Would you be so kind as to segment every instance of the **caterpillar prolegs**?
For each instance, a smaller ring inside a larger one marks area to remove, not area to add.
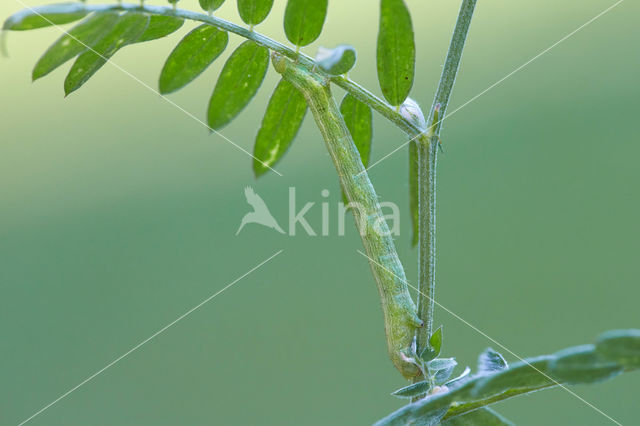
[[[313,74],[303,66],[295,63],[274,51],[272,58],[275,69],[288,81],[303,94],[325,141],[328,150],[338,173],[343,190],[350,204],[358,206],[359,214],[354,214],[378,289],[381,297],[389,355],[396,368],[407,378],[415,377],[422,373],[411,358],[415,355],[414,342],[417,328],[424,326],[417,314],[416,306],[409,293],[403,268],[399,259],[376,195],[345,122],[333,97],[328,82]]]

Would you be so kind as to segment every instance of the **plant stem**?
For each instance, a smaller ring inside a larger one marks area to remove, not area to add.
[[[463,0],[458,17],[437,90],[427,121],[430,126],[426,132],[415,140],[418,150],[419,232],[419,281],[418,310],[419,316],[426,325],[417,331],[417,348],[420,353],[426,346],[433,330],[433,323],[435,300],[436,233],[436,170],[438,149],[442,124],[458,71],[464,47],[477,0]]]
[[[535,388],[528,388],[512,389],[485,399],[453,406],[448,410],[446,415],[441,420],[446,420],[468,413],[477,409],[483,407],[514,397],[521,395],[535,392],[549,388],[552,388],[560,384],[551,383],[549,384],[545,384]]]
[[[418,220],[419,226],[419,263],[418,267],[419,275],[418,315],[424,321],[425,326],[417,331],[417,350],[419,354],[426,347],[433,330],[434,317],[436,244],[435,236],[436,226],[436,173],[438,144],[432,142],[429,136],[417,139],[418,164],[419,216]]]
[[[344,76],[328,76],[316,65],[314,60],[308,56],[255,31],[255,28],[246,28],[217,17],[205,14],[172,7],[146,5],[142,6],[133,4],[98,4],[94,5],[86,5],[85,10],[92,12],[102,12],[116,10],[131,10],[142,11],[154,15],[169,16],[201,22],[238,35],[242,37],[299,62],[307,68],[309,72],[322,79],[329,80],[342,88],[359,100],[372,108],[412,137],[418,136],[422,130],[412,122],[406,119],[400,114],[393,107],[364,88],[357,83]]]

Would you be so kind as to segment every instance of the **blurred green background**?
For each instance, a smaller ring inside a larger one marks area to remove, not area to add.
[[[15,425],[280,249],[285,252],[34,419],[32,425],[290,425],[369,424],[403,404],[388,394],[405,383],[387,358],[377,292],[350,219],[346,237],[336,237],[335,213],[331,217],[331,237],[284,236],[253,224],[234,236],[241,218],[249,209],[243,194],[244,186],[253,185],[283,226],[288,218],[288,187],[295,185],[299,202],[316,201],[308,220],[319,230],[321,190],[329,188],[332,212],[340,198],[336,175],[310,115],[286,158],[277,167],[284,177],[272,173],[255,182],[250,158],[115,68],[107,65],[82,90],[63,100],[62,83],[67,67],[32,85],[29,72],[39,55],[60,35],[55,28],[8,35],[9,58],[0,59],[0,424]],[[628,0],[451,117],[444,127],[438,186],[438,301],[521,356],[531,356],[590,341],[604,329],[640,327],[638,274],[640,225],[638,116],[640,112],[638,4]],[[479,1],[450,112],[612,4],[613,0],[545,1]],[[449,0],[407,0],[414,17],[418,50],[417,81],[411,96],[429,108],[460,2]],[[375,69],[377,0],[332,1],[323,37],[304,51],[314,55],[317,45],[354,44],[360,56],[352,77],[379,94]],[[496,409],[520,425],[605,425],[609,420],[559,388],[496,405]],[[370,175],[381,197],[403,207],[398,249],[412,283],[416,278],[416,251],[411,249],[407,204],[407,154],[405,149],[373,168]],[[597,386],[572,388],[576,393],[623,424],[637,424],[636,408],[640,374],[628,374]],[[181,36],[176,34],[167,39],[125,49],[114,58],[119,65],[154,87],[164,60]],[[492,343],[441,309],[436,318],[445,328],[445,354],[474,367],[477,354]],[[249,151],[277,76],[271,70],[257,99],[222,133]],[[170,98],[202,120],[222,59],[194,83]],[[405,135],[377,116],[372,160],[377,160],[405,141]],[[282,19],[285,0],[277,0],[273,13],[258,30],[284,42]],[[218,15],[240,23],[233,0],[228,0]],[[17,1],[0,3],[2,18],[22,8]],[[197,10],[196,0],[183,0],[180,6]]]

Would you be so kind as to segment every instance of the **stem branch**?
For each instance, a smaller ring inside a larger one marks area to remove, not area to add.
[[[442,124],[458,71],[464,47],[477,0],[463,0],[454,31],[439,84],[427,121],[430,126],[426,132],[416,139],[418,149],[419,175],[418,183],[419,199],[419,280],[418,311],[419,317],[424,321],[425,326],[417,330],[417,348],[420,353],[426,346],[433,330],[433,323],[435,299],[436,232],[436,170],[438,149]]]
[[[419,275],[418,314],[426,325],[417,331],[417,350],[419,354],[428,345],[428,341],[433,331],[435,298],[436,234],[436,173],[438,142],[432,143],[433,138],[428,135],[417,140],[418,158],[419,216],[418,220],[419,226],[419,263],[418,267]]]

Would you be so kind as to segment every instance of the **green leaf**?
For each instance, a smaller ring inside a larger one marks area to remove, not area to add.
[[[458,376],[450,380],[445,383],[446,386],[450,387],[454,385],[459,386],[462,382],[464,378],[466,382],[469,378],[469,374],[471,373],[471,369],[469,367],[465,367],[464,371]]]
[[[450,418],[441,422],[441,426],[510,426],[514,424],[490,408],[481,408],[465,414]]]
[[[350,71],[355,65],[357,57],[356,51],[354,47],[349,45],[340,45],[335,48],[330,49],[319,47],[318,52],[315,59],[318,66],[329,75],[334,76],[343,75]]]
[[[285,12],[284,23],[285,32],[288,40],[296,46],[307,46],[316,40],[321,33],[327,13],[328,0],[288,0]]]
[[[200,6],[201,6],[203,10],[210,13],[216,10],[223,4],[225,0],[199,0]]]
[[[270,12],[274,2],[274,0],[238,0],[238,9],[241,19],[247,24],[252,26],[257,25],[264,21]]]
[[[80,20],[88,14],[83,3],[62,3],[64,4],[47,5],[23,10],[11,16],[5,21],[2,30],[22,31],[29,30],[57,25],[61,25]]]
[[[228,41],[228,34],[212,26],[205,24],[196,28],[186,35],[176,46],[165,63],[160,76],[159,84],[160,93],[167,94],[180,89],[198,77],[226,48]]]
[[[583,383],[609,379],[625,369],[612,364],[618,362],[634,367],[640,352],[640,330],[617,330],[605,333],[599,337],[596,346],[588,345],[571,348],[549,355],[526,359],[501,370],[472,376],[450,386],[451,381],[446,384],[447,392],[435,393],[399,409],[379,421],[376,425],[393,425],[422,424],[423,419],[429,419],[445,410],[445,421],[473,412],[487,405],[520,395],[552,387],[562,383]]]
[[[437,371],[447,369],[453,367],[457,365],[455,358],[437,358],[428,362],[427,364],[430,371]]]
[[[550,364],[550,371],[554,378],[559,381],[571,384],[593,383],[605,380],[613,377],[619,374],[623,371],[623,367],[611,361],[601,358],[596,352],[594,344],[581,346],[570,348],[560,351],[555,354],[556,358]]]
[[[145,32],[135,41],[138,43],[159,39],[168,36],[181,28],[184,23],[184,19],[169,16],[153,15],[150,18],[149,24]]]
[[[415,247],[419,241],[419,161],[418,148],[416,140],[409,143],[409,198],[412,228],[412,246]]]
[[[425,361],[430,361],[440,355],[443,341],[443,336],[442,327],[440,327],[430,336],[428,344],[423,350],[420,356]]]
[[[431,386],[427,380],[413,384],[399,389],[390,394],[396,397],[408,399],[423,395],[429,392]]]
[[[435,357],[440,355],[443,341],[443,333],[442,326],[441,326],[430,336],[429,343],[430,347],[432,348],[435,353]]]
[[[620,364],[629,369],[640,368],[640,330],[636,329],[630,329],[628,330],[614,330],[604,333],[597,338],[596,345],[596,349],[598,353],[605,358]]]
[[[370,107],[358,100],[349,93],[343,99],[340,106],[340,111],[356,146],[360,155],[361,161],[366,168],[370,160],[371,146],[373,134],[373,119]]]
[[[392,106],[400,106],[407,97],[413,84],[415,65],[415,50],[414,37],[410,14],[403,0],[381,0],[380,26],[377,43],[377,67],[379,83],[385,98]]]
[[[118,12],[92,15],[58,39],[44,54],[39,60],[35,66],[32,75],[34,81],[48,74],[71,59],[87,50],[87,46],[91,47],[106,35],[113,27],[118,20]]]
[[[390,394],[399,398],[411,398],[420,396],[428,393],[431,387],[428,381],[424,381],[415,383],[397,390]]]
[[[442,384],[448,380],[453,372],[455,368],[455,366],[448,367],[450,368],[439,370],[434,376],[434,381],[439,384]]]
[[[436,393],[418,401],[407,405],[392,413],[375,424],[376,426],[389,425],[393,425],[422,424],[422,419],[431,419],[435,416],[443,417],[449,410],[453,403],[456,407],[470,401],[475,401],[477,398],[472,397],[472,392],[478,381],[478,376],[468,380],[462,384],[454,387],[447,392],[441,393]],[[480,408],[475,406],[469,410]]]
[[[436,383],[441,383],[447,380],[451,375],[454,369],[458,364],[454,358],[443,358],[441,359],[437,358],[432,360],[427,363],[428,368],[431,373],[435,372],[435,376],[434,376]]]
[[[543,356],[535,358],[531,358],[527,360],[515,363],[509,368],[505,369],[479,380],[473,391],[474,396],[485,396],[496,395],[514,389],[532,389],[555,384],[557,383],[550,376],[549,367],[549,363],[554,359],[553,356]]]
[[[210,100],[208,111],[208,123],[211,128],[217,130],[223,127],[233,120],[246,106],[254,96],[264,80],[269,63],[269,54],[267,49],[249,40],[241,44],[233,53],[227,61],[222,71]]]
[[[127,12],[119,17],[118,21],[106,35],[89,50],[80,55],[72,67],[64,83],[65,94],[68,95],[78,89],[92,77],[117,51],[129,44],[133,43],[141,36],[148,26],[149,20],[149,16],[145,14],[134,12]]]
[[[307,104],[302,94],[286,80],[281,80],[278,84],[270,99],[261,127],[257,135],[254,150],[254,160],[253,167],[256,177],[261,176],[277,163],[285,154],[296,135],[302,123],[307,110]]]
[[[480,354],[478,360],[478,373],[483,374],[490,373],[502,370],[508,367],[508,365],[506,361],[501,354],[491,348],[488,348]]]

